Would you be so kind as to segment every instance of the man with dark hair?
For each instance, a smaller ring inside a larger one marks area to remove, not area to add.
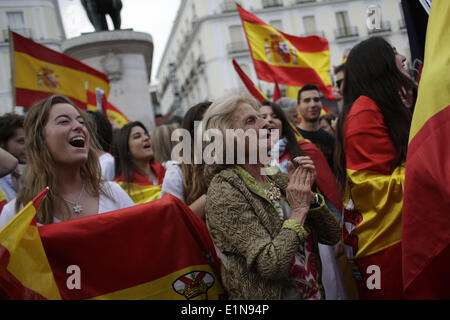
[[[322,152],[326,158],[331,169],[333,167],[334,137],[322,129],[321,130],[319,121],[322,108],[322,104],[320,94],[318,87],[312,84],[306,84],[298,91],[297,106],[297,110],[300,114],[302,119],[297,129],[304,138],[309,140],[317,146]]]
[[[338,109],[339,113],[342,109],[343,99],[343,88],[344,74],[345,66],[346,65],[342,64],[334,68],[335,82],[335,84],[332,91],[336,98],[336,100],[338,107]]]
[[[12,173],[0,178],[0,187],[3,191],[8,202],[15,198],[19,189],[19,180],[21,172],[21,165],[26,165],[26,160],[24,138],[24,131],[23,126],[24,116],[12,113],[8,113],[0,117],[0,147],[7,151],[12,155],[17,158],[19,165]]]

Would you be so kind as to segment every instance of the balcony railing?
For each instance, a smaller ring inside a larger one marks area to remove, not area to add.
[[[358,28],[355,26],[347,26],[349,27],[335,29],[335,35],[336,39],[341,39],[353,37],[358,37],[359,35]]]
[[[262,0],[262,4],[263,8],[279,7],[284,5],[283,4],[282,0]]]
[[[222,12],[229,12],[236,11],[237,9],[236,2],[240,4],[239,1],[229,0],[224,0],[222,3]]]
[[[390,21],[381,21],[380,26],[380,28],[368,29],[368,33],[370,34],[374,34],[384,32],[390,32],[391,30],[391,26]]]
[[[314,30],[316,31],[312,31],[306,32],[301,35],[302,37],[315,36],[325,37],[325,33],[324,31]]]
[[[11,32],[12,31],[21,35],[24,37],[32,39],[32,30],[29,28],[11,28]],[[6,42],[7,40],[8,42],[8,35],[9,37],[8,29],[3,29],[3,36]]]
[[[236,53],[241,52],[248,51],[248,47],[246,42],[244,41],[235,41],[237,42],[232,42],[227,45],[228,53]]]
[[[316,2],[316,0],[296,0],[295,3],[298,4],[302,4],[307,3]]]

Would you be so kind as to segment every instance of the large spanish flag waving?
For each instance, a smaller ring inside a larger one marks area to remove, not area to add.
[[[304,37],[298,37],[286,34],[274,28],[244,9],[238,4],[236,4],[238,8],[249,46],[256,72],[259,79],[270,82],[276,82],[290,86],[302,86],[309,83],[314,84],[319,88],[327,100],[335,100],[332,90],[332,85],[330,77],[330,55],[328,43],[326,38],[316,36]]]
[[[450,150],[448,141],[450,136],[450,75],[448,71],[450,67],[450,19],[450,1],[442,0],[433,0],[426,33],[424,65],[418,90],[418,97],[413,117],[406,166],[405,191],[403,214],[403,284],[407,298],[430,299],[450,299]]]
[[[223,299],[225,295],[218,276],[219,263],[216,257],[214,247],[204,222],[197,216],[181,201],[170,194],[157,201],[111,212],[44,226],[34,227],[31,239],[25,232],[34,216],[35,210],[21,211],[0,233],[0,239],[3,250],[0,254],[1,267],[0,280],[0,292],[8,294],[6,298],[23,299],[45,298],[50,299],[142,299],[179,300]],[[7,271],[3,267],[4,263],[11,256]],[[16,246],[8,245],[15,240]]]
[[[80,109],[86,109],[86,90],[85,83],[89,83],[89,89],[93,91],[97,88],[101,88],[104,92],[109,93],[109,80],[106,75],[71,57],[60,53],[21,36],[13,32],[10,32],[10,45],[13,47],[11,51],[13,55],[13,76],[15,80],[15,87],[16,105],[26,107],[30,107],[35,103],[41,100],[56,94],[60,94],[69,97]]]

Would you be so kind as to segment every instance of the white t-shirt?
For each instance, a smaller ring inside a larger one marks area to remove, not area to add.
[[[107,194],[111,195],[112,200],[100,193],[99,200],[99,209],[98,214],[103,213],[121,209],[129,207],[135,205],[133,201],[123,189],[117,183],[108,181],[103,184],[102,188]],[[4,227],[16,214],[15,209],[15,205],[16,199],[13,199],[4,206],[2,211],[0,215],[0,229]],[[54,223],[61,222],[58,218],[54,218]]]
[[[161,196],[168,193],[174,195],[185,203],[184,193],[183,176],[181,168],[176,162],[172,161],[167,161],[166,166],[166,171],[161,189]]]
[[[113,156],[109,153],[104,153],[99,157],[99,161],[103,178],[109,181],[113,181],[115,178],[115,160]]]

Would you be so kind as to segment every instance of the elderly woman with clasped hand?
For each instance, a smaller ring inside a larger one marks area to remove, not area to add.
[[[236,159],[236,144],[245,140],[245,164],[210,164],[205,166],[205,176],[210,182],[206,199],[206,221],[220,261],[222,282],[231,299],[325,299],[324,292],[321,282],[321,264],[318,248],[318,242],[330,245],[336,244],[340,238],[341,232],[339,223],[326,206],[322,196],[311,189],[316,177],[315,166],[309,157],[298,157],[288,164],[288,174],[282,173],[276,169],[274,174],[265,174],[263,161],[253,164],[249,160],[252,153],[259,152],[260,145],[271,144],[271,130],[269,122],[261,117],[258,102],[249,97],[240,95],[233,95],[219,99],[212,104],[204,116],[202,127],[204,133],[213,128],[222,131],[225,147],[224,160],[227,152],[233,151]],[[225,144],[226,129],[243,129],[245,133],[250,129],[254,129],[258,143],[248,143],[249,135],[235,137],[234,143]],[[267,173],[274,172],[266,169]]]

